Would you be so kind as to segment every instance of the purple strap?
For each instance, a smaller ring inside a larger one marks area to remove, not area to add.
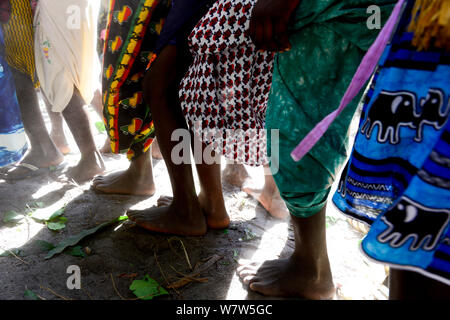
[[[295,161],[300,161],[312,148],[328,129],[331,124],[359,92],[364,85],[369,79],[374,71],[382,54],[388,43],[401,11],[403,4],[405,0],[399,0],[385,25],[372,45],[364,57],[353,78],[351,83],[341,101],[340,106],[317,124],[304,138],[296,148],[292,151],[291,156]]]

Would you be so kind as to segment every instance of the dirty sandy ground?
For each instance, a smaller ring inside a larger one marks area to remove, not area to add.
[[[143,208],[155,205],[160,195],[171,195],[171,188],[164,161],[154,161],[154,170],[157,193],[151,198],[96,194],[91,190],[89,183],[81,185],[63,181],[60,177],[63,172],[59,170],[52,171],[50,175],[11,183],[0,180],[0,299],[30,299],[24,296],[27,289],[44,299],[136,299],[129,287],[133,280],[141,279],[148,275],[165,287],[191,273],[196,264],[204,269],[197,277],[200,281],[187,281],[186,285],[176,289],[168,289],[169,294],[156,299],[214,299],[218,300],[235,299],[268,299],[260,295],[248,292],[246,286],[241,283],[236,274],[237,261],[242,258],[258,260],[271,259],[291,254],[294,244],[292,231],[288,222],[272,219],[257,202],[238,189],[224,184],[226,205],[232,221],[231,226],[225,231],[210,231],[203,237],[184,237],[164,236],[149,232],[136,226],[129,221],[114,224],[82,240],[78,245],[90,253],[84,257],[77,257],[64,252],[49,259],[44,259],[48,252],[41,241],[56,244],[71,236],[123,215],[128,208]],[[384,266],[371,262],[360,253],[359,245],[363,235],[350,225],[346,218],[330,205],[327,215],[327,234],[329,253],[335,283],[339,289],[336,299],[362,300],[386,300],[388,290],[383,283],[386,277]],[[43,223],[37,221],[26,214],[50,214],[64,207],[63,215],[67,220],[64,228],[59,231],[52,231]],[[77,265],[81,270],[81,290],[68,290],[66,283],[68,278],[67,267]],[[126,168],[128,163],[124,156],[112,155],[105,157],[108,172]],[[65,157],[69,166],[76,164],[79,158],[78,150],[69,134],[72,152]],[[9,211],[25,214],[25,218],[16,223],[5,223],[3,220]],[[262,185],[263,179],[262,170],[252,168],[251,173],[256,183]],[[94,128],[96,142],[102,146],[105,134]],[[95,122],[100,120],[91,112]]]

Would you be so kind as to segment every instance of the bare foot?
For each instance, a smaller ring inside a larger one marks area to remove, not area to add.
[[[318,300],[333,299],[335,292],[335,288],[333,283],[330,268],[321,269],[319,273],[315,270],[308,270],[307,266],[308,264],[298,260],[297,261],[292,258],[266,261],[261,265],[253,263],[243,265],[236,270],[238,274],[245,284],[249,284],[249,288],[254,291],[266,296],[279,297],[293,297]]]
[[[88,157],[84,158],[82,157],[78,164],[74,167],[69,168],[66,174],[69,179],[73,179],[76,183],[81,183],[91,179],[95,176],[104,172],[105,168],[104,164],[99,152],[97,150],[92,157]]]
[[[242,164],[227,164],[225,168],[222,173],[222,181],[223,181],[233,186],[235,186],[241,188],[246,180],[249,178],[248,172]]]
[[[166,206],[170,206],[173,201],[173,197],[171,196],[161,196],[157,201],[157,206],[160,207]]]
[[[204,194],[200,193],[198,197],[199,202],[203,213],[205,217],[208,228],[213,229],[224,229],[228,227],[230,223],[230,219],[226,210],[223,205],[218,206],[217,203],[219,203],[218,201],[208,204],[208,203]],[[161,196],[157,201],[157,207],[164,207],[170,206],[174,198],[170,196]]]
[[[156,189],[154,184],[152,172],[142,172],[140,173],[130,167],[126,170],[112,173],[108,175],[95,177],[92,183],[92,187],[96,190],[103,193],[112,194],[134,195],[143,196],[152,196],[155,192]]]
[[[128,211],[127,214],[131,221],[133,221],[139,226],[151,231],[168,234],[173,234],[187,236],[200,236],[206,234],[207,228],[206,222],[198,203],[191,206],[184,204],[183,209],[179,209],[173,203],[169,206],[159,207],[154,207],[149,209],[137,211]]]
[[[155,192],[155,186],[153,178],[152,165],[149,153],[145,153],[131,161],[128,169],[123,171],[112,173],[106,176],[99,176],[95,177],[92,183],[92,187],[96,190],[103,193],[146,196],[152,196]]]
[[[54,154],[48,156],[39,151],[35,151],[31,149],[18,164],[6,167],[2,172],[2,178],[12,180],[18,180],[27,178],[34,174],[30,169],[25,166],[21,166],[21,164],[26,164],[31,165],[40,169],[46,169],[51,167],[60,165],[64,161],[64,157],[56,148]]]
[[[160,150],[159,145],[156,139],[155,139],[152,144],[151,146],[152,150],[152,157],[157,160],[159,160],[163,159],[163,157]]]
[[[251,196],[259,202],[266,210],[272,217],[279,219],[285,219],[289,216],[289,212],[284,201],[283,200],[280,195],[278,189],[269,188],[266,183],[261,191],[261,189],[252,188],[248,186],[243,187],[242,190]]]

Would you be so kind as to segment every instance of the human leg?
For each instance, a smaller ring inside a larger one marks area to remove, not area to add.
[[[56,146],[63,155],[67,154],[71,151],[64,132],[63,124],[64,122],[62,114],[58,112],[54,112],[51,110],[52,108],[46,97],[43,95],[41,95],[42,98],[46,107],[47,113],[50,119],[51,123],[51,127],[50,136]]]
[[[151,109],[155,126],[155,131],[159,146],[168,170],[174,197],[169,206],[153,208],[141,211],[128,211],[127,213],[131,220],[143,227],[152,231],[185,235],[202,235],[206,232],[207,226],[196,192],[190,163],[184,163],[176,164],[172,158],[172,149],[180,142],[172,141],[172,133],[178,129],[189,131],[177,100],[176,66],[177,56],[177,46],[169,45],[163,49],[147,74],[144,83],[145,98]]]
[[[68,176],[78,182],[83,182],[104,171],[105,168],[102,157],[95,145],[91,129],[89,116],[84,108],[84,102],[80,94],[77,89],[74,89],[74,93],[69,103],[62,113],[65,120],[76,142],[81,154],[81,158],[79,162],[76,166],[69,169]]]
[[[16,70],[12,69],[19,104],[24,127],[31,146],[30,150],[20,162],[30,164],[38,168],[46,168],[60,164],[65,159],[57,148],[51,138],[47,130],[39,107],[38,98],[33,84],[30,78],[26,75]],[[30,169],[20,166],[7,171],[7,179],[17,179],[26,178],[30,173]]]
[[[394,300],[440,299],[450,299],[450,286],[438,281],[422,275],[416,272],[391,268],[389,274],[389,299]]]
[[[292,255],[288,258],[269,261],[265,261],[262,265],[258,266],[252,264],[242,266],[238,268],[238,273],[245,283],[249,284],[250,289],[268,296],[293,297],[300,297],[308,299],[329,299],[333,297],[335,292],[326,246],[325,217],[325,207],[317,213],[308,218],[300,218],[291,216],[294,229],[295,241],[296,246]]]
[[[196,166],[201,189],[198,197],[209,228],[216,229],[222,229],[228,227],[230,220],[225,206],[225,202],[223,196],[220,159],[213,150],[206,150],[209,148],[202,142],[202,155],[201,159],[196,159]],[[195,135],[192,133],[193,148],[195,148]],[[198,139],[196,143],[201,143]],[[210,159],[206,159],[205,154],[209,158]],[[211,153],[208,155],[208,151]]]

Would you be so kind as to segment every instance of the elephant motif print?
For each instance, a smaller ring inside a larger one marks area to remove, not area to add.
[[[444,110],[442,110],[445,103],[445,95],[441,89],[430,89],[426,98],[420,99],[420,109],[417,103],[417,99],[415,94],[407,91],[400,91],[396,92],[382,91],[380,93],[369,110],[366,118],[361,128],[361,133],[365,134],[368,139],[371,137],[373,129],[378,125],[378,133],[377,140],[381,143],[388,141],[392,144],[398,144],[400,141],[400,127],[408,127],[416,131],[415,141],[420,142],[422,139],[423,128],[425,124],[432,126],[437,130],[441,129],[446,122],[450,106],[450,100]]]
[[[421,99],[421,107],[422,111],[421,116],[416,122],[415,125],[417,129],[417,132],[415,140],[419,142],[422,140],[423,125],[427,124],[434,127],[437,130],[441,129],[445,124],[447,120],[448,114],[450,107],[450,98],[445,109],[446,110],[442,110],[445,100],[445,95],[441,90],[437,89],[430,89],[428,94],[426,98]]]
[[[399,203],[391,210],[386,213],[381,219],[389,226],[383,233],[378,236],[378,240],[383,243],[388,243],[393,247],[399,247],[412,237],[413,240],[410,246],[410,251],[415,251],[421,248],[424,250],[434,250],[449,221],[450,213],[448,210],[438,210],[424,207],[416,203],[405,197],[403,197]]]

